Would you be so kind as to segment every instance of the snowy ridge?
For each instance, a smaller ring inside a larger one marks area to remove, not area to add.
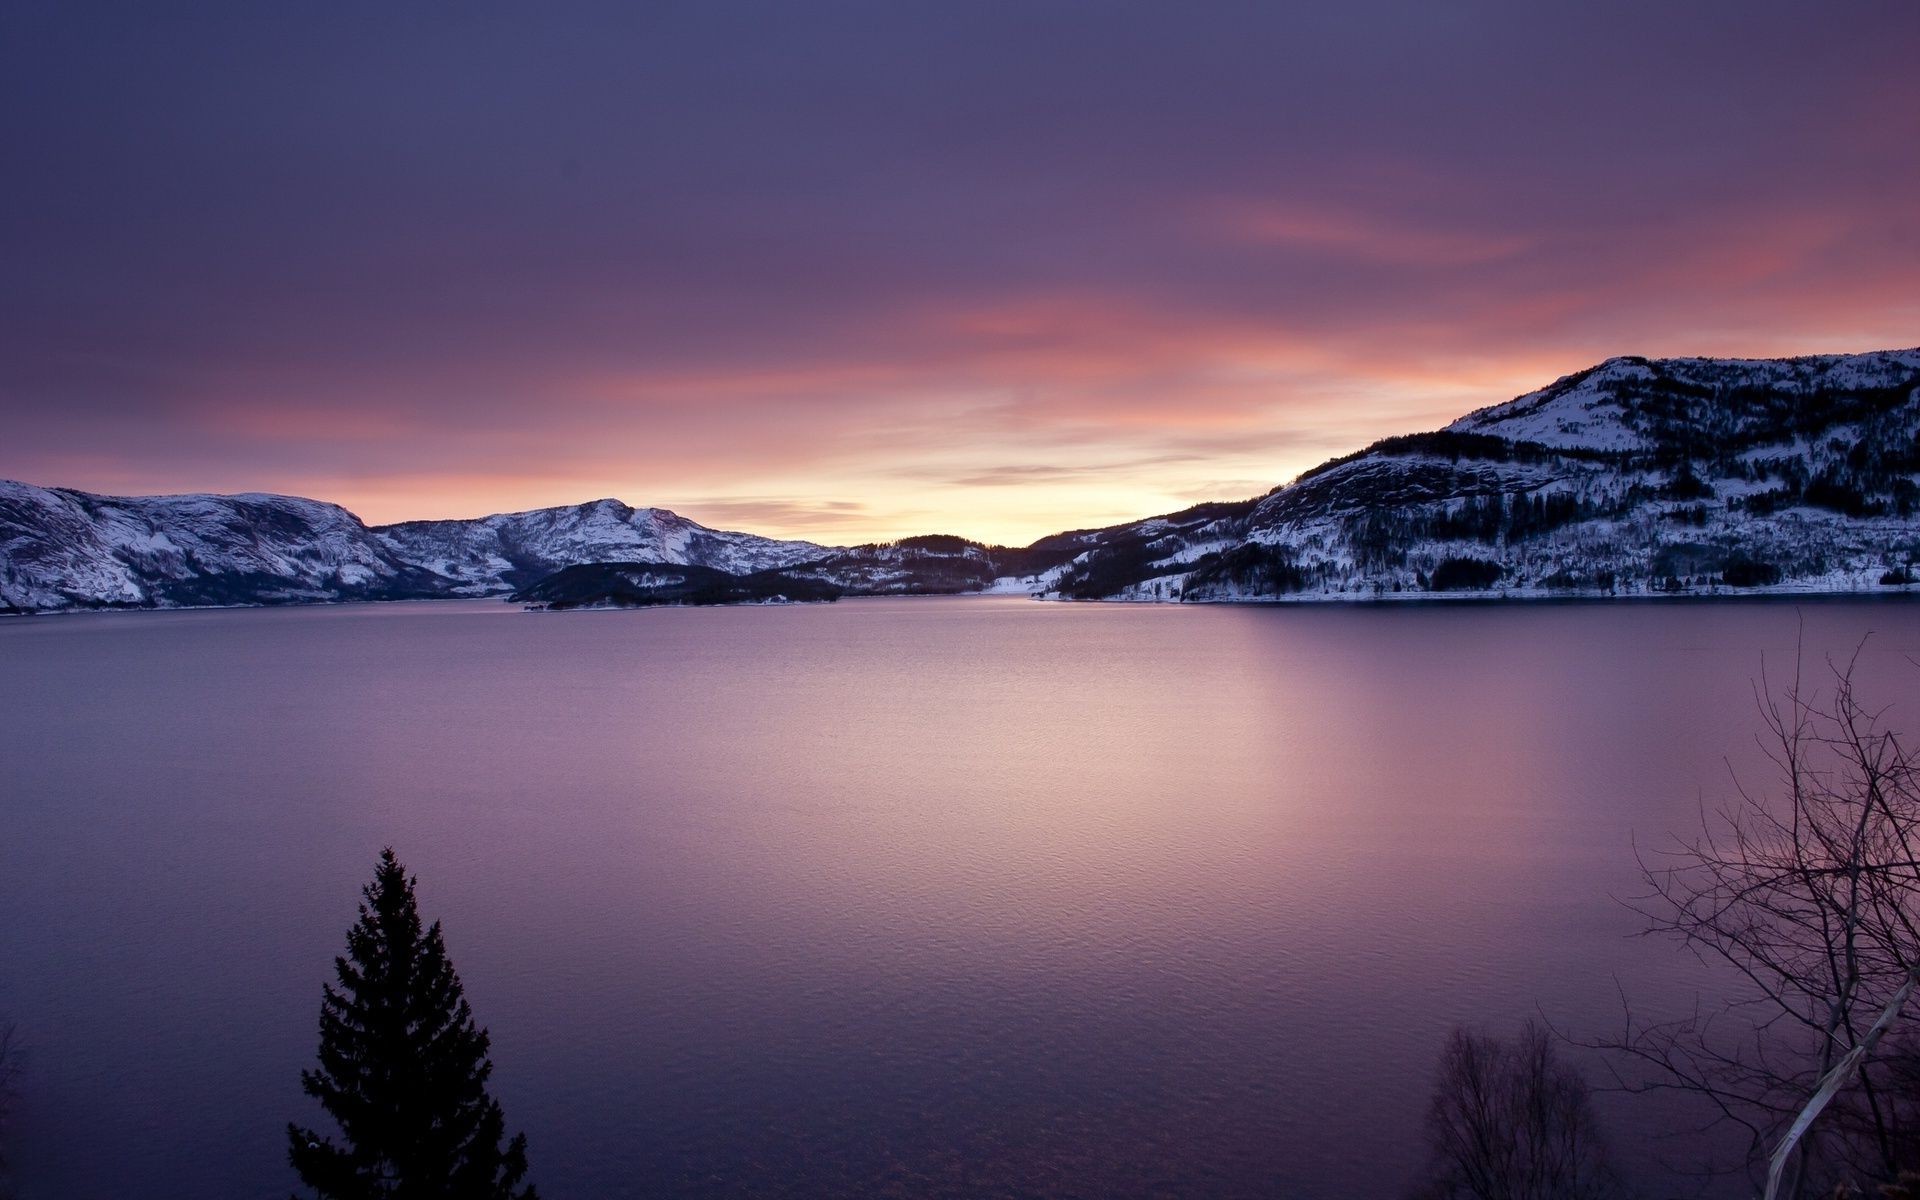
[[[1481,433],[1563,449],[1610,451],[1648,450],[1654,443],[1638,403],[1661,393],[1674,398],[1703,422],[1720,422],[1722,434],[1734,434],[1767,416],[1745,402],[1757,397],[1814,404],[1823,396],[1897,387],[1920,371],[1920,349],[1852,355],[1830,355],[1771,360],[1683,358],[1660,360],[1619,356],[1518,398],[1471,413],[1446,427],[1447,432]]]
[[[815,560],[833,551],[813,544],[715,531],[662,509],[634,509],[615,500],[469,520],[436,521],[370,528],[341,506],[276,495],[111,497],[0,480],[0,610],[26,611],[113,607],[182,607],[498,595],[567,567],[600,561],[646,560],[743,574]]]
[[[1432,433],[1392,438],[1319,467],[1267,496],[1199,516],[1171,532],[1161,518],[1107,530],[1064,571],[1049,593],[1063,598],[1198,601],[1388,599],[1437,595],[1529,596],[1905,590],[1920,569],[1920,349],[1855,355],[1762,360],[1616,358],[1511,401],[1480,410]]]
[[[0,481],[0,606],[23,610],[119,606],[186,606],[233,603],[273,603],[432,593],[432,580],[394,554],[345,509],[316,501],[270,495],[114,497]]]
[[[1124,525],[1059,534],[1015,550],[939,534],[849,548],[712,530],[671,512],[609,500],[466,520],[422,521],[370,528],[338,505],[273,495],[112,497],[0,481],[0,610],[253,604],[511,594],[572,569],[571,587],[640,586],[617,572],[578,572],[589,565],[687,567],[723,593],[752,576],[783,571],[795,586],[857,595],[975,592],[1118,600],[1345,600],[1443,595],[1534,596],[1906,590],[1920,577],[1920,349],[1770,360],[1616,358],[1428,433],[1391,438],[1323,465],[1259,498],[1205,505]]]
[[[457,594],[490,594],[527,584],[565,567],[595,562],[644,561],[709,567],[737,575],[798,565],[828,555],[831,549],[805,541],[782,541],[746,534],[711,530],[665,509],[633,507],[611,498],[574,506],[495,515],[477,519],[411,522],[376,528],[375,534],[396,555],[450,579]]]

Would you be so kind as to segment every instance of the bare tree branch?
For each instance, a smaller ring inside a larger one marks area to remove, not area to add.
[[[1920,1166],[1920,1048],[1907,1030],[1901,1004],[1920,963],[1920,774],[1912,755],[1856,690],[1855,677],[1864,643],[1846,661],[1826,663],[1824,694],[1810,685],[1798,653],[1790,681],[1777,686],[1764,667],[1753,694],[1762,722],[1759,746],[1776,773],[1775,787],[1755,791],[1736,777],[1734,801],[1702,816],[1697,832],[1656,853],[1634,849],[1646,890],[1627,903],[1646,920],[1645,932],[1675,938],[1703,960],[1731,971],[1740,985],[1721,1007],[1674,1021],[1641,1021],[1622,1000],[1626,1018],[1620,1034],[1586,1043],[1616,1052],[1615,1085],[1632,1092],[1677,1091],[1700,1097],[1716,1115],[1713,1124],[1744,1132],[1744,1168],[1758,1185],[1771,1147],[1785,1147],[1769,1173],[1783,1198],[1896,1178],[1902,1169]],[[1809,1112],[1808,1099],[1829,1084],[1826,1101]]]

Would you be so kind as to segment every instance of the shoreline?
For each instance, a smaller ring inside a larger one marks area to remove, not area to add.
[[[1498,607],[1639,604],[1920,603],[1920,584],[1869,590],[1794,590],[1782,588],[1713,592],[1598,594],[1521,594],[1490,592],[1410,592],[1375,594],[1295,593],[1280,596],[1185,599],[1109,597],[1083,599],[992,589],[965,592],[880,594],[840,597],[835,603],[882,600],[979,599],[1022,599],[1060,605],[1125,605],[1168,608],[1195,607],[1314,607],[1491,606]],[[494,602],[495,609],[547,613],[633,611],[667,608],[788,608],[799,602],[758,601],[722,604],[588,605],[557,609],[515,605],[508,595],[302,601],[267,604],[77,607],[0,612],[0,620],[30,618],[308,609],[343,609],[361,606],[435,605]]]

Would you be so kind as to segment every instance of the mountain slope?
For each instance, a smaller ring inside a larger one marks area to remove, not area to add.
[[[487,595],[529,590],[559,572],[599,563],[601,582],[627,589],[634,566],[703,568],[737,579],[780,571],[789,580],[858,595],[1028,590],[1058,598],[1198,601],[1340,599],[1449,593],[1520,596],[1651,594],[1742,590],[1873,591],[1904,586],[1920,569],[1920,350],[1773,360],[1616,358],[1428,433],[1394,437],[1325,464],[1259,498],[1205,506],[1118,526],[1059,534],[1017,549],[937,535],[848,548],[712,530],[663,509],[637,509],[614,500],[458,521],[425,521],[370,528],[339,506],[277,495],[112,497],[0,481],[0,610],[203,605]],[[564,587],[577,590],[591,574],[575,572]]]
[[[587,563],[640,561],[708,567],[735,575],[793,566],[829,555],[829,548],[802,541],[781,541],[748,534],[712,530],[669,511],[656,508],[637,509],[611,498],[579,505],[495,515],[472,520],[418,521],[379,527],[373,531],[395,556],[453,580],[457,594],[487,594],[524,586],[565,567]]]
[[[567,567],[594,562],[643,560],[746,575],[830,556],[834,548],[712,530],[663,509],[633,509],[614,500],[462,521],[436,521],[370,528],[339,505],[274,495],[114,497],[0,481],[0,610],[41,611],[78,608],[210,606],[501,595]]]
[[[1470,414],[1439,431],[1393,438],[1321,466],[1250,504],[1172,528],[1164,518],[1106,531],[1109,545],[1077,555],[1051,594],[1077,598],[1216,600],[1351,598],[1446,591],[1523,596],[1703,592],[1762,587],[1845,592],[1902,582],[1920,546],[1913,517],[1920,504],[1920,350],[1774,360],[1615,358],[1517,399]]]
[[[0,608],[39,610],[78,607],[166,607],[408,597],[445,594],[446,581],[398,557],[345,508],[315,501],[270,495],[114,497],[0,481]]]

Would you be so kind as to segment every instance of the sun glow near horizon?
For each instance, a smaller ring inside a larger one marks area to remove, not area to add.
[[[1381,437],[1433,428],[1618,354],[1779,356],[1920,344],[1920,255],[1910,221],[1920,156],[1886,153],[1920,138],[1920,90],[1902,85],[1920,37],[1913,9],[1842,9],[1450,10],[1380,1],[1348,11],[1269,9],[1183,14],[1155,6],[1034,10],[1019,24],[964,8],[891,7],[861,23],[776,4],[739,23],[716,11],[584,4],[591,21],[550,21],[530,12],[476,17],[455,40],[390,13],[279,13],[245,25],[69,8],[0,11],[5,44],[34,48],[0,76],[0,103],[34,118],[0,137],[14,186],[0,232],[0,399],[8,413],[0,476],[100,492],[270,491],[335,501],[375,523],[520,510],[614,496],[724,527],[839,544],[939,531],[1006,544],[1261,492]],[[1846,54],[1807,56],[1812,27]]]
[[[566,402],[560,412],[590,411],[606,428],[591,436],[577,422],[431,433],[403,409],[340,428],[328,426],[327,405],[248,410],[242,421],[223,404],[209,410],[209,436],[262,438],[260,462],[206,459],[192,466],[109,455],[50,455],[24,476],[28,482],[113,494],[272,492],[337,503],[371,525],[472,517],[616,499],[633,506],[665,508],[709,527],[839,546],[945,532],[992,544],[1021,546],[1053,533],[1118,524],[1206,503],[1254,498],[1321,463],[1390,436],[1436,429],[1478,408],[1503,402],[1610,356],[1596,351],[1357,363],[1316,355],[1293,359],[1238,337],[1176,373],[1162,360],[1143,367],[1119,353],[1096,373],[1084,359],[1049,393],[1015,386],[914,396],[900,374],[878,381],[884,395],[792,394],[782,379],[764,396],[728,383],[746,419],[732,421],[687,398],[709,394],[700,381],[683,377],[613,399]],[[1739,338],[1682,335],[1652,355],[1711,352],[1738,357],[1771,357]],[[1782,337],[1788,354],[1889,348],[1902,341],[1888,328],[1877,347],[1860,338],[1813,343]],[[323,460],[355,449],[388,467],[337,473]],[[435,463],[400,461],[412,447],[437,440]],[[655,437],[664,412],[673,437]]]

